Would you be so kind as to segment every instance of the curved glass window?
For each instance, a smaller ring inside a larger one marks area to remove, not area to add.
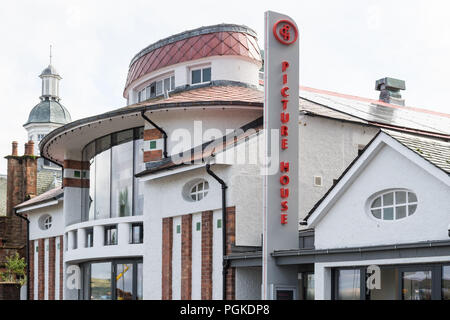
[[[418,203],[417,197],[415,193],[409,191],[403,190],[394,190],[387,192],[380,195],[373,200],[372,201],[370,206],[371,214],[377,219],[390,221],[402,219],[415,213]]]
[[[90,165],[89,175],[90,183],[90,188],[84,192],[82,207],[83,207],[83,221],[91,220],[130,216],[143,214],[143,203],[142,188],[134,175],[144,169],[142,145],[143,141],[143,128],[141,127],[114,133],[100,138],[92,142],[85,147],[83,151],[83,161],[89,161]]]

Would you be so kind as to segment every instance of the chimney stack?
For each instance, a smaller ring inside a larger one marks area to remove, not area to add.
[[[387,77],[376,81],[376,90],[380,92],[379,100],[386,103],[404,106],[405,102],[401,95],[400,90],[404,90],[406,89],[405,85],[405,81],[397,79]]]
[[[12,156],[18,156],[18,143],[17,141],[13,141],[12,144]]]
[[[25,143],[25,151],[24,155],[33,156],[34,154],[34,143],[31,139],[28,143]]]

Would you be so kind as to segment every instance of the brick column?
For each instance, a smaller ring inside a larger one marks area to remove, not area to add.
[[[51,237],[53,238],[49,238],[49,273],[48,292],[48,296],[49,300],[55,300],[55,254],[56,250],[55,241],[55,237]]]
[[[182,220],[181,249],[181,300],[191,300],[192,284],[192,214],[182,216]]]
[[[227,228],[226,229],[226,254],[228,255],[232,253],[232,248],[235,244],[235,207],[228,207],[226,210]],[[227,271],[226,278],[227,276],[226,285],[227,283],[226,290],[226,300],[235,300],[235,268],[228,267],[226,273]]]
[[[163,137],[161,132],[155,128],[150,129],[145,129],[143,136],[144,144],[144,148],[143,161],[146,162],[160,161],[162,159],[163,149],[162,151],[163,143]]]
[[[29,245],[29,264],[30,272],[29,287],[28,289],[30,300],[34,300],[34,275],[35,277],[34,270],[34,255],[35,249],[34,244],[34,240],[30,240]]]
[[[39,239],[38,242],[38,300],[44,300],[45,298],[45,239]]]
[[[89,175],[90,163],[87,161],[70,160],[66,159],[64,162],[64,170],[63,185],[64,187],[85,188],[89,188],[90,183],[89,179]]]
[[[173,218],[163,218],[162,225],[162,300],[172,300],[172,259],[173,237]]]
[[[64,236],[62,235],[60,236],[59,237],[60,240],[59,245],[59,265],[60,263],[59,270],[59,300],[63,300],[64,280],[64,272],[63,268],[64,264],[63,260],[64,246]]]
[[[201,238],[201,300],[212,300],[212,277],[213,243],[213,211],[206,211],[202,213]]]

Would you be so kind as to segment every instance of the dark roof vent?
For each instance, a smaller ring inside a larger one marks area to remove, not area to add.
[[[380,91],[380,95],[379,99],[384,102],[404,106],[406,101],[401,97],[400,90],[405,90],[405,81],[397,79],[387,77],[376,81],[376,91]]]

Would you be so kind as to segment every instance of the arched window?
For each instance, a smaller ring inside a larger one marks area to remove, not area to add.
[[[417,208],[418,202],[416,194],[410,191],[404,190],[391,190],[380,195],[373,199],[370,205],[370,210],[372,215],[377,219],[390,221],[403,219],[414,214]]]

